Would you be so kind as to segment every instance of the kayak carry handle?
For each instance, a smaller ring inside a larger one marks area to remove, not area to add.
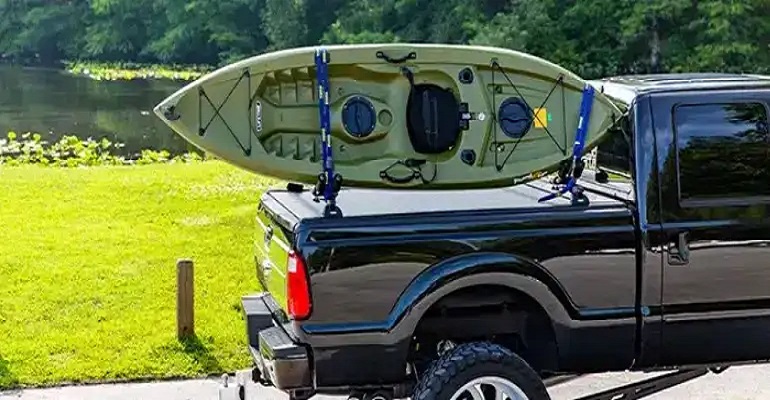
[[[420,173],[417,171],[413,171],[412,174],[404,177],[396,177],[389,175],[387,171],[380,171],[380,177],[385,180],[391,183],[398,184],[405,184],[410,182],[420,177]]]
[[[384,60],[389,63],[398,64],[402,63],[408,60],[415,59],[417,58],[417,54],[413,51],[403,57],[394,59],[385,54],[383,51],[377,51],[376,57]]]
[[[404,160],[398,160],[380,172],[380,178],[393,184],[406,184],[417,179],[421,180],[423,184],[428,184],[435,179],[437,171],[436,165],[434,163],[434,169],[433,176],[429,179],[425,178],[422,172],[422,168],[427,162],[427,160],[411,159]],[[410,170],[413,174],[402,177],[396,177],[389,174],[390,169],[397,165],[401,165]]]

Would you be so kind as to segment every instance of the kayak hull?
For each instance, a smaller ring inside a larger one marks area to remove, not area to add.
[[[560,162],[571,158],[585,80],[557,65],[525,53],[492,47],[433,44],[372,44],[325,47],[330,57],[328,65],[332,152],[335,171],[342,176],[344,186],[394,188],[457,189],[507,186],[556,168]],[[314,58],[316,47],[306,47],[258,55],[218,69],[185,86],[156,106],[154,111],[172,130],[194,145],[234,165],[259,174],[302,183],[315,184],[323,163]],[[622,113],[608,98],[596,92],[587,129],[584,150],[589,151]],[[446,103],[425,100],[416,108],[421,98],[413,95],[416,85],[431,85],[452,95]],[[423,145],[448,132],[439,148],[427,151],[415,144],[421,134]],[[450,130],[458,120],[461,127]]]

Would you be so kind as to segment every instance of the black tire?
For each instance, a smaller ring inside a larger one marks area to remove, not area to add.
[[[551,400],[544,384],[536,372],[524,360],[508,349],[496,344],[485,342],[473,342],[458,345],[437,359],[420,379],[415,387],[411,397],[412,400],[450,400],[452,396],[466,384],[477,378],[485,376],[503,378],[516,385],[525,393],[529,400]]]

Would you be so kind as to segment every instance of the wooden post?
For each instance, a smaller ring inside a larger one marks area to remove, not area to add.
[[[186,259],[177,260],[177,335],[180,340],[185,337],[194,335],[194,274],[193,261]]]

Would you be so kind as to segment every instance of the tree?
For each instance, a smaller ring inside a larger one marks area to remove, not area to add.
[[[222,64],[267,51],[324,43],[431,42],[498,46],[528,52],[562,65],[586,78],[631,73],[697,71],[765,73],[770,69],[770,1],[764,0],[329,0],[0,0],[0,55],[12,60],[53,64],[62,59],[91,59],[105,61],[140,61],[145,62]]]

